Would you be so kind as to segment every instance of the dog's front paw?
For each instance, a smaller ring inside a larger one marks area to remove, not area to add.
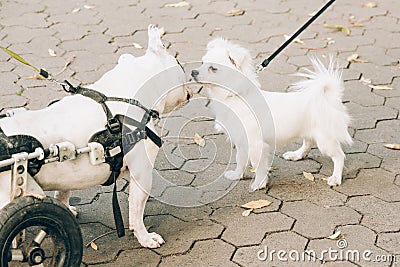
[[[264,179],[261,183],[257,181],[254,181],[250,186],[250,190],[253,192],[257,190],[260,190],[266,188],[267,183],[267,179]]]
[[[142,246],[148,248],[159,248],[161,245],[165,243],[164,239],[158,234],[154,232],[150,233],[148,233],[142,236],[140,236],[135,233],[135,235]]]
[[[300,157],[295,151],[289,151],[285,153],[284,152],[283,157],[284,159],[293,161],[297,161],[301,159],[301,155]]]
[[[328,185],[331,186],[337,186],[341,185],[341,178],[334,176],[332,176],[328,178],[327,181]]]
[[[230,180],[240,180],[238,179],[242,178],[242,174],[239,174],[238,172],[231,170],[230,171],[226,171],[224,174],[224,177]]]

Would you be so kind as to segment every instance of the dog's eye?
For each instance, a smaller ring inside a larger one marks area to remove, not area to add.
[[[217,72],[218,68],[216,68],[212,66],[211,66],[207,69],[210,71],[214,73]]]

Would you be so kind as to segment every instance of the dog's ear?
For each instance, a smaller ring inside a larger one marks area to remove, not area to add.
[[[161,54],[165,53],[166,49],[161,40],[161,37],[160,32],[157,26],[150,24],[148,27],[148,51],[152,51],[152,52],[157,54]]]
[[[251,61],[251,59],[249,53],[248,54],[247,50],[243,49],[240,47],[232,47],[232,48],[228,50],[228,57],[230,61],[237,69],[242,70],[243,70],[244,65]]]
[[[209,42],[208,42],[207,46],[207,50],[210,50],[216,47],[220,46],[224,46],[227,42],[228,41],[223,38],[219,37],[214,39]]]

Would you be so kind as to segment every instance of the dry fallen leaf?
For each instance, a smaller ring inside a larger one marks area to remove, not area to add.
[[[85,5],[84,4],[84,8],[87,9],[91,9],[95,8],[95,6]]]
[[[387,144],[383,145],[387,148],[388,148],[396,150],[400,150],[400,144]]]
[[[317,11],[315,11],[313,12],[308,14],[309,17],[312,17],[316,15]]]
[[[241,206],[242,208],[251,209],[251,210],[255,209],[259,209],[265,207],[266,207],[272,204],[273,203],[267,200],[260,199],[256,201],[251,201]]]
[[[246,217],[250,215],[252,211],[252,209],[248,209],[244,211],[243,210],[242,215],[244,217]]]
[[[304,41],[300,40],[302,39],[296,38],[292,41],[295,43],[301,44],[305,44]],[[290,38],[291,36],[285,34],[284,36],[285,40],[291,39]]]
[[[313,174],[312,173],[304,172],[303,171],[303,176],[307,179],[311,181],[315,181],[315,178]]]
[[[364,84],[365,85],[370,85],[372,82],[370,79],[366,78],[363,76],[362,76],[360,80],[360,82]]]
[[[352,27],[361,27],[365,26],[360,22],[362,21],[355,21],[355,17],[354,15],[350,15],[348,20]]]
[[[139,44],[134,42],[133,44],[134,48],[139,49],[144,49],[142,48],[144,47]]]
[[[364,63],[368,63],[368,61],[367,60],[363,60],[359,58],[361,57],[357,54],[353,54],[347,58],[348,63],[349,62]]]
[[[389,86],[379,85],[369,85],[369,87],[375,90],[395,90],[395,88]]]
[[[232,16],[240,16],[244,14],[245,12],[245,10],[239,9],[233,9],[235,10],[231,10],[227,12],[227,15]]]
[[[205,145],[205,139],[201,137],[198,133],[195,133],[195,135],[193,139],[197,145],[201,146],[199,147],[204,147]]]
[[[48,49],[48,52],[50,56],[55,57],[56,57],[56,54],[54,50],[50,49]]]
[[[336,42],[333,38],[330,37],[322,39],[327,42],[328,45],[331,45],[335,43]]]
[[[166,32],[165,31],[164,27],[160,27],[159,30],[160,37],[164,36]]]
[[[376,8],[377,6],[377,4],[375,3],[369,2],[365,4],[364,3],[364,7],[371,8]]]
[[[93,241],[91,242],[90,243],[91,248],[97,251],[98,249],[98,247]]]
[[[181,1],[181,2],[167,4],[166,3],[164,7],[183,7],[191,5],[189,3],[185,1]]]
[[[76,13],[80,11],[80,8],[76,8],[72,10],[72,13]]]
[[[333,25],[327,24],[323,24],[324,27],[327,28],[335,29],[340,31],[346,35],[346,36],[350,35],[350,29],[348,27],[340,25]]]
[[[333,240],[338,240],[344,238],[344,235],[339,231],[337,232],[336,232],[333,234],[325,238]]]
[[[26,78],[29,79],[43,80],[46,79],[42,76],[40,75],[32,75]]]

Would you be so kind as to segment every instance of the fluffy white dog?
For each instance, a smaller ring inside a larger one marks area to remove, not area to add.
[[[199,68],[192,71],[191,75],[197,81],[204,84],[205,95],[212,100],[210,106],[216,115],[216,121],[220,123],[225,127],[237,149],[236,160],[237,165],[235,170],[225,172],[225,177],[229,179],[240,179],[243,174],[249,160],[256,171],[255,179],[251,186],[252,190],[264,188],[268,181],[268,170],[272,160],[275,145],[283,145],[294,139],[303,138],[303,145],[297,150],[284,153],[283,157],[288,160],[296,161],[305,157],[315,143],[321,153],[330,157],[335,165],[332,176],[328,178],[328,185],[341,185],[345,155],[340,144],[352,144],[352,140],[348,132],[350,118],[341,100],[344,89],[340,70],[335,69],[335,63],[332,57],[327,69],[318,59],[311,59],[314,71],[308,70],[297,75],[308,78],[293,85],[289,93],[270,92],[259,90],[253,91],[248,88],[235,88],[233,92],[226,89],[226,84],[240,87],[246,79],[250,81],[249,87],[261,88],[254,70],[251,56],[247,50],[226,40],[218,38],[208,44],[206,53],[202,59],[203,63]],[[267,128],[258,122],[252,111],[255,107],[249,107],[245,100],[249,97],[257,98],[262,93],[270,110],[274,128],[263,129]],[[232,75],[232,68],[237,71],[236,75]],[[241,127],[245,128],[244,131],[237,130]]]
[[[121,55],[117,65],[89,87],[103,93],[108,96],[130,98],[135,98],[148,108],[152,108],[161,113],[168,112],[187,102],[192,94],[184,85],[186,79],[183,71],[174,57],[168,54],[160,39],[159,29],[151,24],[148,29],[148,48],[144,56],[137,57],[127,54]],[[0,126],[6,135],[24,134],[32,136],[39,140],[44,147],[64,141],[72,142],[77,148],[87,146],[89,138],[95,133],[105,128],[106,122],[106,117],[101,105],[89,98],[79,95],[68,96],[46,108],[41,110],[19,113],[14,116],[0,120]],[[152,184],[152,171],[158,148],[150,139],[145,139],[136,144],[134,148],[124,156],[124,163],[120,177],[130,174],[129,203],[129,226],[142,246],[152,248],[158,248],[164,242],[163,238],[155,233],[148,233],[143,222],[143,215],[145,206]],[[56,162],[43,165],[37,175],[28,181],[28,188],[33,189],[36,182],[42,190],[58,190],[56,197],[69,207],[70,190],[84,189],[104,183],[110,175],[110,168],[108,164],[91,165],[88,154],[82,154],[74,160],[61,162]],[[10,177],[10,171],[0,172],[0,209],[10,201],[11,182]],[[113,114],[125,114],[128,108],[128,104],[120,102],[106,102]],[[161,73],[169,74],[156,77],[153,82],[156,86],[147,92],[139,92],[142,85],[152,77]],[[140,121],[144,110],[137,108],[129,108],[129,116]],[[146,94],[152,94],[161,98],[154,107],[155,103],[145,98]],[[152,122],[147,125],[153,129]]]

